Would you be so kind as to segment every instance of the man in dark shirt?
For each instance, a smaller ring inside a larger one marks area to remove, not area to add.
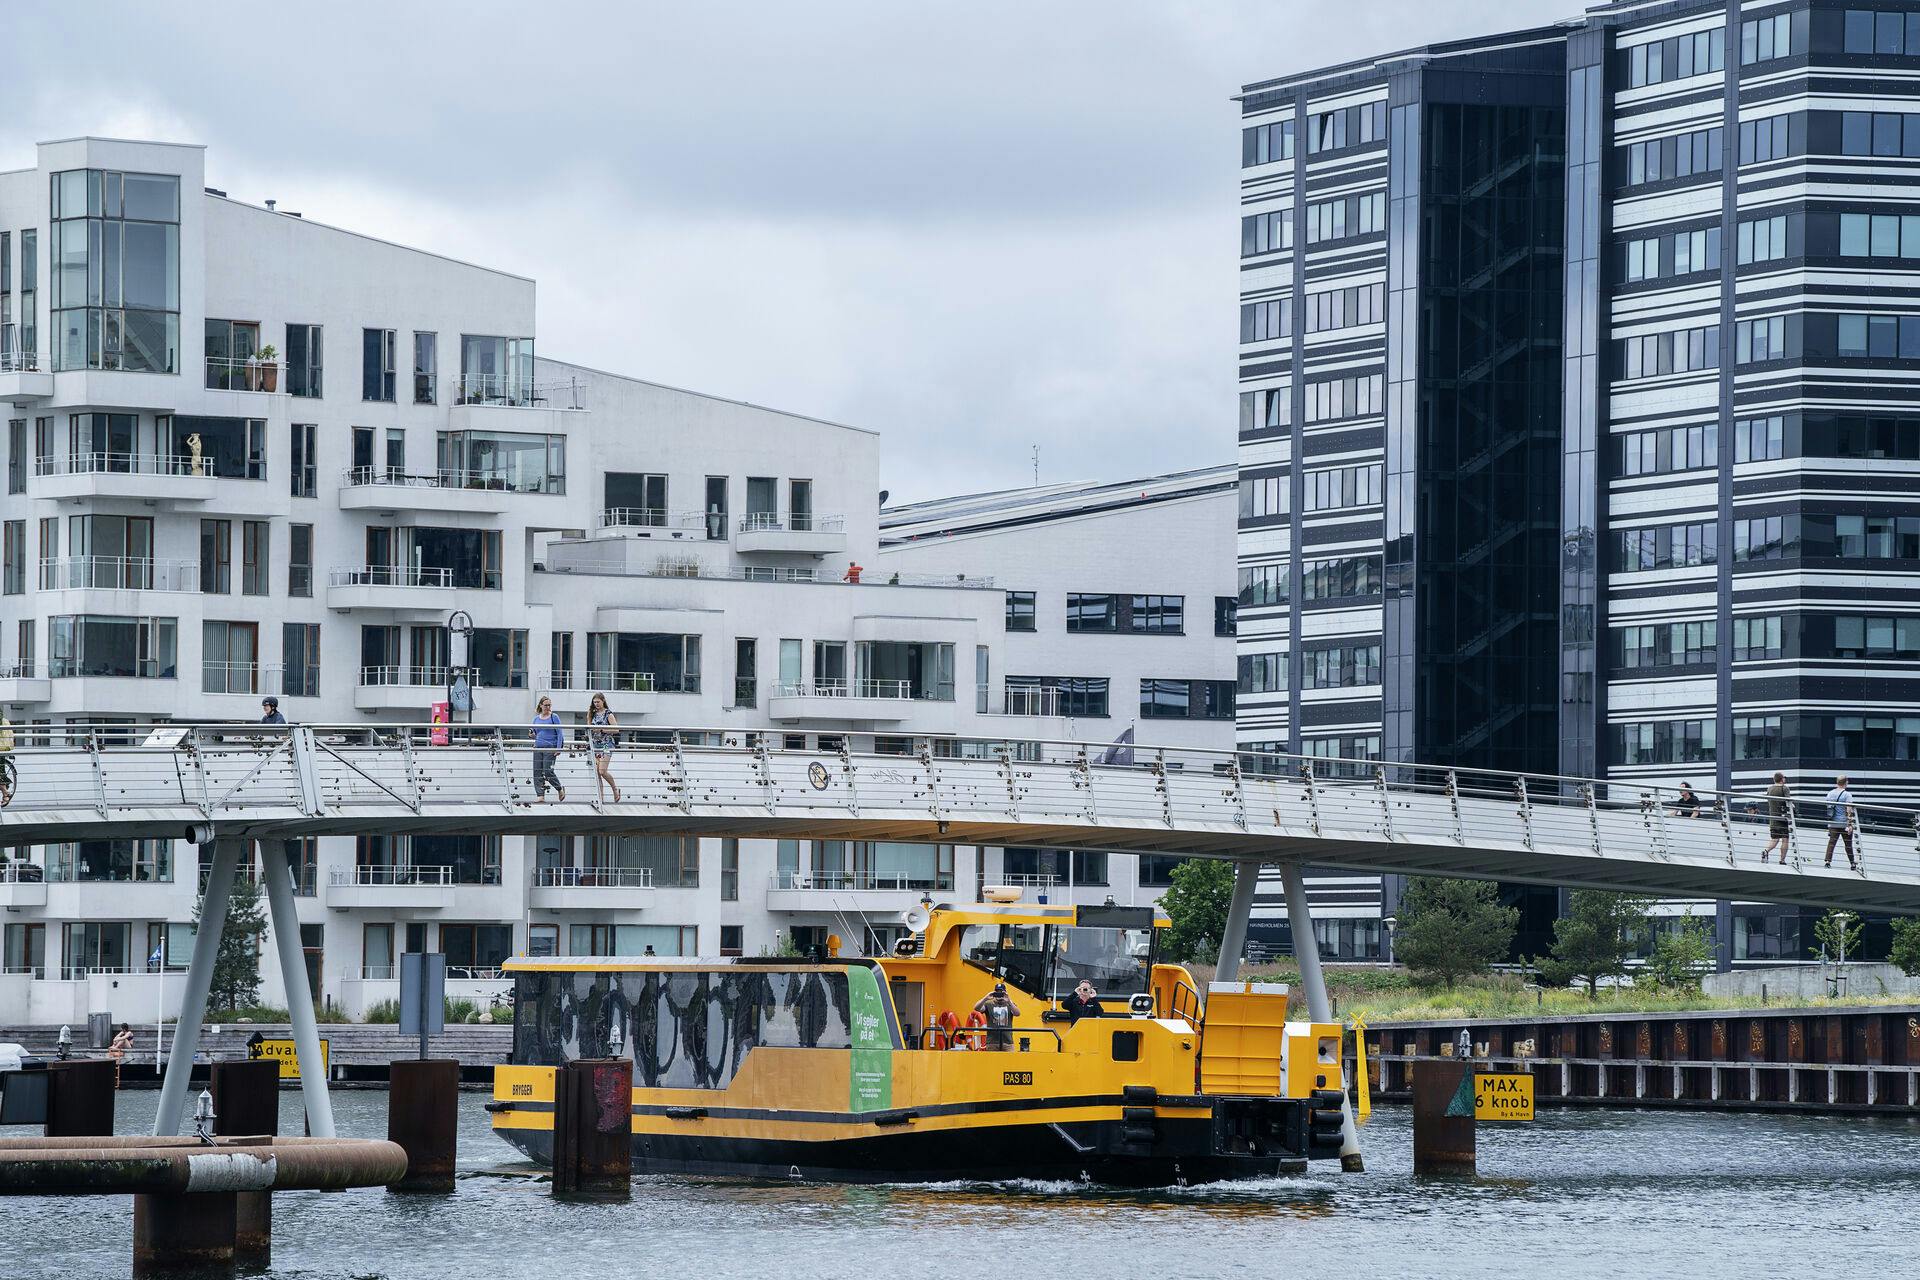
[[[262,700],[263,715],[260,722],[264,724],[287,724],[284,715],[280,712],[277,697],[268,696]]]
[[[1063,1001],[1063,1006],[1074,1024],[1085,1017],[1096,1017],[1103,1016],[1105,1012],[1099,1001],[1097,992],[1089,980],[1082,979],[1071,993],[1067,995]]]
[[[986,1023],[985,1047],[989,1050],[1011,1050],[1013,1046],[1012,1024],[1020,1009],[1011,1001],[1004,983],[997,983],[990,994],[980,1000],[974,1008],[984,1016]]]

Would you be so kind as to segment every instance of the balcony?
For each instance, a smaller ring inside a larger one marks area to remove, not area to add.
[[[368,566],[364,567],[337,567],[331,570],[326,591],[326,607],[332,610],[373,609],[417,615],[444,616],[457,600],[452,571],[446,568],[416,568],[405,566]]]
[[[770,879],[766,905],[771,912],[839,912],[851,910],[861,912],[896,913],[916,906],[923,894],[951,894],[955,885],[951,874],[914,876],[851,872],[781,870]]]
[[[256,358],[240,359],[210,356],[205,358],[205,388],[211,390],[273,394],[280,394],[281,365],[275,361]]]
[[[40,866],[29,862],[19,861],[0,866],[0,909],[12,911],[24,908],[41,908],[45,906],[47,895],[44,871]]]
[[[43,703],[51,700],[52,686],[43,669],[29,661],[0,666],[0,703]]]
[[[181,503],[204,503],[214,498],[216,477],[211,460],[183,455],[161,455],[118,452],[86,452],[38,457],[35,463],[35,496],[59,500],[91,498],[121,499],[144,502],[157,499]]]
[[[363,711],[397,711],[426,712],[433,702],[447,699],[451,669],[446,667],[419,667],[405,668],[395,665],[362,665],[355,691],[355,707]],[[527,672],[522,668],[505,672],[504,682],[475,673],[476,704],[486,712],[478,697],[490,690],[528,690]]]
[[[341,510],[403,511],[437,513],[469,513],[498,514],[509,509],[509,499],[516,494],[557,492],[551,483],[540,487],[517,487],[503,475],[469,471],[444,470],[429,474],[411,474],[384,467],[352,467],[343,472],[338,500]]]
[[[455,880],[453,867],[443,865],[409,866],[387,865],[365,865],[348,868],[336,868],[331,871],[324,896],[325,905],[330,909],[343,910],[362,908],[437,910],[449,905]]]
[[[992,708],[991,702],[994,691],[990,685],[977,686],[977,706],[980,714],[1028,717],[1060,717],[1064,715],[1061,690],[1057,687],[1008,687],[1004,691],[999,709]]]
[[[640,507],[615,507],[602,509],[599,519],[600,536],[648,538],[683,541],[697,543],[708,540],[708,518],[698,511],[669,512],[663,509]],[[724,517],[716,516],[712,518],[724,530]],[[697,576],[697,563],[694,572],[685,576]]]
[[[777,685],[768,703],[768,715],[776,721],[881,722],[915,721],[915,728],[928,732],[951,732],[956,721],[953,700],[916,697],[908,680],[829,681]]]
[[[568,415],[584,412],[583,387],[576,381],[537,383],[522,374],[469,374],[453,377],[449,391],[449,430],[456,431],[475,429],[520,432],[564,433]]]
[[[43,367],[37,352],[0,352],[0,401],[19,403],[50,398],[53,393],[53,376],[50,370]]]
[[[243,695],[250,698],[271,695],[277,696],[285,692],[282,665],[265,663],[202,661],[202,692],[211,696]],[[308,671],[313,673],[313,684],[305,687],[317,687],[317,667],[308,667]]]
[[[41,591],[197,593],[200,589],[200,566],[198,560],[94,556],[72,556],[40,560],[39,565],[39,587]],[[113,602],[106,600],[97,611],[113,609]],[[81,601],[81,611],[89,611]]]
[[[755,512],[743,517],[734,532],[734,549],[741,554],[806,554],[818,557],[845,553],[848,544],[844,516],[806,513]]]
[[[655,905],[655,894],[651,868],[546,867],[536,870],[529,906],[534,910],[575,911],[639,911]]]

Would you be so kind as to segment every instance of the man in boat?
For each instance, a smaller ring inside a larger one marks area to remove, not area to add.
[[[992,991],[978,1002],[974,1008],[986,1018],[985,1049],[1009,1052],[1013,1046],[1012,1023],[1021,1010],[1009,998],[1005,983],[996,983]]]
[[[1072,1023],[1076,1023],[1084,1017],[1097,1017],[1104,1016],[1105,1011],[1099,1000],[1097,991],[1089,980],[1083,978],[1074,989],[1065,998],[1062,1003],[1065,1010],[1069,1015]]]

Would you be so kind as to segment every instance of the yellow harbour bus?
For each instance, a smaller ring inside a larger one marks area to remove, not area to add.
[[[509,961],[517,986],[512,1063],[497,1068],[491,1109],[496,1133],[537,1161],[551,1161],[555,1065],[580,1058],[631,1057],[634,1171],[853,1181],[1078,1178],[1123,1185],[1166,1185],[1300,1170],[1308,1159],[1337,1159],[1340,1145],[1340,1026],[1287,1022],[1285,988],[1217,985],[1203,1002],[1184,966],[1156,962],[1157,939],[1169,922],[1152,908],[998,902],[934,906],[915,914],[920,931],[883,958],[540,958]],[[974,1009],[1000,983],[1017,1009],[1009,1031],[988,1030]],[[1074,1018],[1061,1003],[1084,980],[1095,986],[1103,1012]]]

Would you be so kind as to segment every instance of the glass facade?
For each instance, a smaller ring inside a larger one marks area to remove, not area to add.
[[[97,369],[171,373],[179,371],[179,181],[177,176],[73,169],[51,177],[51,310],[55,337],[54,368],[58,370]]]

